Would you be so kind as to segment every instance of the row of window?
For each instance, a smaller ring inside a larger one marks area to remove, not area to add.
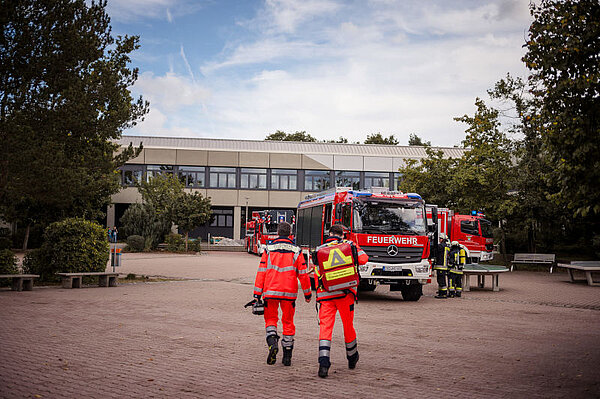
[[[351,187],[355,189],[378,187],[386,187],[394,190],[398,189],[400,178],[400,173],[347,171],[307,170],[252,168],[217,167],[178,166],[166,165],[137,165],[129,164],[121,168],[123,186],[134,186],[144,179],[149,179],[160,174],[176,175],[187,188],[217,188],[267,190],[311,191],[322,191],[330,188],[334,185],[340,187]]]

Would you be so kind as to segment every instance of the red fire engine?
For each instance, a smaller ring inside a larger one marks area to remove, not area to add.
[[[493,237],[491,224],[482,213],[474,211],[469,215],[462,215],[446,208],[438,208],[434,205],[428,205],[427,214],[428,218],[431,218],[431,208],[437,208],[437,231],[438,235],[444,232],[450,241],[457,241],[465,247],[467,251],[467,263],[473,263],[490,260],[493,258]]]
[[[426,224],[425,203],[418,194],[372,190],[356,190],[346,187],[337,188],[310,195],[298,204],[296,230],[297,244],[301,246],[310,266],[313,267],[309,253],[324,242],[331,224],[341,223],[347,229],[346,238],[356,242],[369,255],[369,262],[359,267],[359,272],[361,279],[359,288],[363,291],[373,291],[377,284],[389,285],[391,291],[401,291],[404,300],[417,301],[422,295],[422,285],[431,282],[431,267],[429,261],[430,243]]]
[[[268,242],[278,237],[277,232],[277,227],[278,223],[285,222],[292,224],[292,229],[295,221],[294,211],[290,210],[266,210],[264,211],[256,211],[252,212],[252,220],[246,223],[246,246],[247,252],[261,255]],[[292,240],[295,238],[290,236]]]

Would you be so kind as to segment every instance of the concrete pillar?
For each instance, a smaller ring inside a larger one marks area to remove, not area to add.
[[[233,226],[233,239],[238,241],[241,237],[240,238],[241,222],[241,206],[235,206],[234,208],[233,221],[234,221]]]
[[[106,226],[110,228],[111,228],[116,225],[115,222],[115,206],[114,204],[110,204],[107,208],[106,221]]]

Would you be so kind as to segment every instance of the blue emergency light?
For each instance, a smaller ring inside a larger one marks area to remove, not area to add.
[[[472,209],[471,214],[472,216],[476,216],[477,215],[477,211],[473,210]]]

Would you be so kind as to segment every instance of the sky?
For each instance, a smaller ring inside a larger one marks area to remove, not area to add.
[[[526,70],[521,60],[526,35],[531,19],[528,9],[529,0],[227,0],[107,0],[114,35],[139,35],[141,48],[132,53],[132,66],[139,68],[139,79],[131,90],[136,97],[141,95],[150,102],[150,111],[143,122],[125,131],[125,135],[251,139],[261,140],[278,130],[290,133],[305,131],[320,140],[346,138],[351,142],[363,142],[369,134],[393,135],[404,145],[412,132],[436,146],[457,146],[464,138],[465,125],[453,120],[457,116],[474,113],[476,97],[487,98],[486,91],[507,74],[526,77]]]

